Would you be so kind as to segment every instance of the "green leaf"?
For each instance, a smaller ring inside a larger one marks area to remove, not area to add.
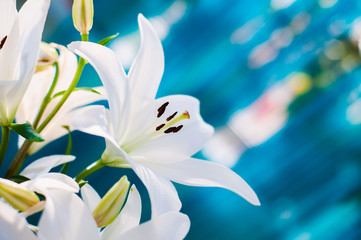
[[[30,180],[30,179],[24,176],[20,175],[15,175],[9,178],[8,179],[14,182],[19,183],[20,183]]]
[[[36,130],[32,127],[30,123],[26,122],[27,123],[19,124],[15,124],[13,123],[9,125],[10,129],[22,136],[28,140],[34,142],[40,142],[44,141],[44,140]]]
[[[119,35],[119,33],[117,33],[113,35],[103,39],[98,42],[98,44],[105,46]]]
[[[91,88],[87,87],[78,87],[80,88],[76,88],[72,91],[74,92],[75,91],[79,91],[79,90],[92,92],[97,94],[101,94],[100,95],[102,94],[97,91]],[[60,92],[59,92],[53,95],[52,99],[53,99],[59,96],[64,95],[64,93],[67,91],[62,91]]]

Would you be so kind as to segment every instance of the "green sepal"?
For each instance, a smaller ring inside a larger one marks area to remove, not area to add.
[[[88,87],[78,87],[79,88],[75,88],[73,91],[73,92],[78,91],[80,90],[85,91],[93,92],[94,93],[102,95],[101,94],[101,93],[97,91],[92,88]],[[59,92],[53,95],[52,98],[53,99],[59,96],[64,95],[64,93],[67,91],[62,91],[60,92]]]
[[[103,39],[98,42],[97,43],[101,45],[105,46],[119,35],[119,33],[117,33],[113,35]]]
[[[30,179],[22,175],[15,175],[8,178],[8,179],[14,182],[19,183],[20,183],[30,180]]]
[[[15,123],[10,124],[9,128],[15,132],[22,136],[28,140],[34,142],[40,142],[44,141],[44,140],[36,130],[32,127],[30,123],[26,122],[27,123],[19,124],[13,124]]]
[[[81,188],[86,184],[89,182],[87,181],[81,181],[79,184],[79,188]]]

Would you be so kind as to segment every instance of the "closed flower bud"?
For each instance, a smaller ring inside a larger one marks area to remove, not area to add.
[[[21,185],[9,180],[0,178],[0,196],[2,197],[10,204],[15,208],[21,211],[25,211],[30,208],[36,204],[40,201],[38,197],[34,192],[27,189],[21,186]]]
[[[72,10],[73,22],[76,29],[82,34],[88,34],[93,24],[93,0],[74,0]]]
[[[130,184],[126,176],[123,176],[106,194],[101,200],[97,207],[94,209],[93,214],[94,218],[96,221],[99,228],[105,227],[106,226],[113,222],[113,221],[118,215],[123,205],[124,205],[129,188]]]
[[[55,48],[49,44],[45,43],[46,42],[41,42],[40,47],[39,55],[38,60],[36,67],[36,71],[41,71],[52,65],[58,58],[58,54]]]

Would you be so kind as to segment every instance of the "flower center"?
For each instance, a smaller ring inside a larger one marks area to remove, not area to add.
[[[171,114],[161,121],[159,121],[161,117],[165,114],[167,106],[169,105],[169,101],[159,106],[157,115],[155,120],[149,125],[139,132],[122,146],[122,147],[126,152],[130,152],[141,146],[162,136],[166,134],[177,133],[183,128],[183,124],[176,124],[183,120],[190,119],[189,112],[186,110],[182,112],[184,113],[178,114],[178,111]]]
[[[164,133],[168,134],[169,133],[175,133],[179,131],[183,128],[183,125],[173,126],[177,123],[182,120],[191,118],[188,112],[189,111],[184,111],[182,114],[175,118],[175,117],[178,113],[178,111],[175,112],[167,117],[165,122],[159,125],[155,128],[156,131],[160,131],[165,128]],[[157,118],[159,118],[164,114],[165,110],[169,103],[170,102],[167,102],[161,106],[158,110],[158,113]]]
[[[1,40],[0,45],[0,49],[2,49],[7,39],[7,36],[6,36]]]

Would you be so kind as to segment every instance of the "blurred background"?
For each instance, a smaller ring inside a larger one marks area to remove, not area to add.
[[[255,239],[293,239],[298,240],[321,239],[361,239],[361,71],[360,67],[361,13],[361,2],[356,0],[165,0],[94,0],[95,10],[94,24],[89,40],[96,41],[118,32],[119,36],[110,46],[120,57],[125,67],[129,66],[139,47],[137,14],[142,13],[151,20],[163,43],[165,54],[165,73],[158,93],[159,97],[171,94],[189,94],[201,100],[201,112],[204,120],[215,127],[216,133],[198,157],[226,165],[243,177],[255,191],[262,204],[261,208],[253,206],[235,194],[224,189],[191,187],[176,185],[183,204],[182,211],[191,218],[191,229],[186,239],[192,240],[205,239]],[[73,28],[71,14],[72,0],[57,0],[52,2],[44,35],[44,41],[66,44],[79,39],[79,33]],[[105,144],[102,139],[76,132],[73,134],[74,146],[73,154],[79,156],[70,173],[74,175],[100,157]],[[143,221],[149,218],[149,200],[145,189],[131,171],[119,169],[106,168],[89,177],[89,181],[102,195],[124,174],[128,174],[130,179],[142,192],[144,211]],[[30,158],[35,159],[45,154],[64,153],[68,138],[63,136]],[[88,66],[80,82],[80,86],[98,86],[100,82],[95,72]],[[12,136],[11,152],[16,152],[16,138]]]

